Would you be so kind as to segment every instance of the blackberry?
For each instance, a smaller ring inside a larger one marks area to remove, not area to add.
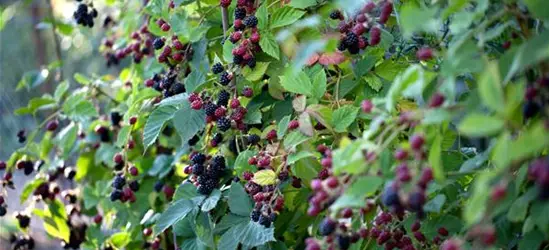
[[[320,223],[319,228],[319,234],[322,236],[327,236],[334,232],[336,228],[337,224],[336,222],[329,218],[326,218]]]
[[[253,210],[250,216],[252,221],[257,222],[258,222],[261,214],[262,213],[258,210]]]
[[[120,175],[117,175],[114,179],[112,185],[113,188],[118,189],[122,189],[123,187],[126,183],[126,181],[124,177]]]
[[[201,175],[204,173],[204,169],[205,170],[203,165],[198,164],[194,164],[192,167],[192,173],[195,175]]]
[[[524,118],[528,119],[534,116],[539,112],[540,108],[540,106],[536,103],[532,101],[529,101],[525,103],[523,107],[523,114]]]
[[[335,10],[330,13],[330,18],[336,20],[340,19],[342,16],[340,11],[339,10]]]
[[[222,64],[221,63],[217,63],[213,65],[211,71],[212,69],[212,73],[217,74],[218,74],[224,71],[224,68]]]
[[[205,163],[206,159],[206,155],[205,155],[201,153],[197,153],[192,156],[191,161],[196,164],[200,164],[201,165]]]
[[[216,180],[212,179],[207,179],[204,183],[199,186],[197,190],[199,194],[205,195],[209,195],[216,187],[217,185]]]
[[[259,222],[258,220],[259,224],[260,224],[266,227],[267,228],[271,226],[271,222],[272,222],[270,217],[262,214],[259,217]]]
[[[248,60],[247,65],[251,68],[255,68],[256,64],[256,62],[255,58],[250,58],[252,59]]]
[[[34,171],[34,164],[30,161],[26,161],[24,167],[24,174],[28,176],[29,175]]]
[[[221,85],[226,86],[230,83],[231,80],[229,76],[229,73],[225,71],[226,72],[223,72],[220,76],[219,81]]]
[[[206,103],[204,108],[206,115],[211,116],[215,116],[215,110],[218,108],[216,104],[209,102],[210,103]]]
[[[358,44],[359,39],[357,35],[356,34],[352,32],[348,32],[343,42],[347,47],[350,47]]]
[[[338,235],[336,239],[339,246],[339,249],[344,250],[345,250],[349,249],[350,245],[350,237],[345,235]]]
[[[249,134],[247,140],[248,138],[248,142],[252,145],[256,145],[258,144],[260,140],[260,136],[259,136],[255,134]]]
[[[194,135],[191,139],[188,140],[188,144],[191,146],[193,146],[197,144],[200,139],[198,135]]]
[[[244,60],[242,56],[238,55],[234,55],[233,58],[233,64],[235,64],[240,65],[243,61]]]
[[[119,126],[120,122],[121,121],[123,117],[121,116],[119,112],[111,112],[110,116],[112,125],[115,126]]]
[[[218,94],[217,105],[222,106],[227,106],[230,98],[230,94],[227,91],[223,90]]]
[[[175,95],[179,94],[184,93],[186,92],[186,88],[185,88],[184,84],[178,83],[176,83],[171,86],[170,91],[171,95]]]
[[[213,157],[211,164],[213,166],[214,166],[219,169],[224,169],[226,166],[225,162],[225,158],[221,155],[216,155],[218,156]]]
[[[360,51],[359,47],[356,43],[355,45],[349,46],[348,49],[349,53],[352,54],[358,54]]]
[[[16,216],[15,216],[18,221],[19,227],[23,228],[27,228],[29,226],[30,222],[30,217],[27,215],[20,214],[16,214]]]
[[[389,187],[385,189],[381,196],[381,200],[384,205],[387,206],[399,205],[400,203],[397,191],[394,187]]]
[[[343,52],[344,51],[348,48],[347,47],[343,41],[340,41],[337,48],[338,50]]]
[[[234,19],[245,19],[246,17],[246,10],[243,8],[236,8],[235,11],[234,15]]]
[[[160,87],[160,83],[155,81],[153,85],[153,89],[154,89],[160,92],[162,91],[162,88]]]
[[[163,182],[161,182],[160,180],[156,182],[154,186],[154,190],[157,192],[160,192],[162,189],[164,185]]]
[[[90,13],[93,18],[96,18],[98,16],[98,12],[94,7]]]
[[[223,135],[221,133],[217,133],[213,136],[212,140],[216,142],[217,143],[221,143],[223,140]]]
[[[7,214],[7,210],[4,206],[0,206],[0,217],[2,217]]]
[[[137,192],[139,189],[139,185],[138,181],[134,180],[133,182],[132,180],[129,184],[129,187],[132,191]]]
[[[86,15],[88,11],[88,6],[86,4],[82,4],[82,3],[78,5],[76,13],[82,15]]]
[[[254,16],[252,16],[254,15],[246,17],[243,21],[243,24],[248,27],[253,27],[257,26],[258,22],[258,19]]]
[[[121,190],[116,189],[112,191],[110,195],[110,200],[114,202],[115,201],[121,199],[123,194]]]
[[[217,124],[218,129],[224,132],[230,129],[231,127],[231,123],[227,118],[223,117],[222,117],[218,119]]]
[[[153,46],[155,50],[157,50],[161,49],[164,45],[165,44],[163,40],[161,39],[163,38],[156,38],[153,42]]]

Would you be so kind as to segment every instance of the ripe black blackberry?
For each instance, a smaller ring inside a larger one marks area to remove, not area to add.
[[[347,48],[347,47],[343,41],[340,41],[338,44],[338,45],[337,49],[342,52],[346,50]]]
[[[122,198],[122,194],[123,194],[121,190],[116,189],[112,191],[110,195],[110,200],[113,201],[113,202]]]
[[[272,221],[271,220],[270,216],[269,216],[262,214],[259,217],[259,224],[265,226],[266,228],[270,227]]]
[[[358,54],[360,51],[359,46],[355,44],[355,45],[348,47],[348,50],[350,54]]]
[[[131,181],[129,184],[129,187],[132,191],[137,192],[139,189],[139,184],[137,180],[133,180],[135,181]]]
[[[214,116],[215,114],[215,110],[218,108],[216,104],[209,102],[204,105],[204,108],[206,115],[210,116]]]
[[[254,58],[250,58],[252,59],[248,60],[247,65],[251,68],[255,68],[256,64],[256,59]]]
[[[217,125],[218,129],[224,132],[230,129],[231,128],[231,124],[230,120],[224,117],[222,117],[217,120]]]
[[[235,11],[234,15],[234,19],[245,19],[246,17],[246,10],[243,8],[236,8]]]
[[[120,175],[117,175],[114,179],[112,185],[113,188],[118,189],[122,189],[123,187],[126,183],[126,181],[124,177]]]
[[[229,98],[230,100],[230,95],[227,91],[223,90],[218,94],[217,105],[220,106],[227,106],[228,104]]]
[[[193,146],[197,144],[200,139],[198,135],[194,135],[191,139],[188,140],[188,144],[191,146]]]
[[[187,92],[186,91],[184,84],[178,83],[176,83],[172,85],[170,89],[170,93],[172,96],[175,95],[183,93]]]
[[[192,173],[195,175],[201,175],[203,174],[205,169],[203,165],[199,164],[193,164],[192,169]]]
[[[163,182],[159,180],[159,181],[156,182],[154,186],[154,190],[157,192],[160,192],[162,189],[164,185],[164,183]]]
[[[157,50],[161,49],[164,45],[165,44],[163,40],[161,40],[163,39],[159,37],[157,38],[153,41],[153,46],[155,50]]]
[[[529,101],[525,103],[523,107],[523,114],[524,118],[528,119],[534,116],[539,112],[540,108],[540,107],[536,102],[532,101]]]
[[[0,205],[0,217],[2,217],[6,215],[7,214],[7,210],[5,206],[4,205]]]
[[[217,184],[217,180],[211,179],[206,179],[203,184],[200,185],[197,190],[199,194],[206,195],[208,195],[216,188]]]
[[[201,165],[205,163],[206,159],[206,155],[205,155],[201,153],[197,153],[192,156],[191,161],[195,164],[199,164]]]
[[[259,210],[255,209],[254,209],[251,214],[250,217],[252,221],[257,222],[258,222],[260,217],[261,213]]]
[[[254,15],[246,17],[243,21],[243,24],[248,27],[253,27],[257,26],[258,22],[258,19],[254,16],[252,16]]]
[[[225,71],[226,72],[221,73],[219,80],[220,84],[224,86],[227,86],[230,82],[231,81],[229,77],[229,73]]]
[[[238,65],[242,63],[243,61],[243,57],[239,55],[234,55],[233,58],[233,64],[237,64]]]
[[[359,40],[358,36],[354,33],[352,32],[348,32],[343,42],[345,45],[345,46],[349,48],[349,47],[353,46],[358,45]]]
[[[29,175],[34,171],[34,164],[30,161],[26,161],[24,165],[24,174],[28,176]]]
[[[335,10],[330,13],[330,18],[335,20],[339,20],[342,16],[341,12],[339,10]]]
[[[330,218],[326,218],[320,223],[319,228],[319,234],[322,236],[327,236],[334,232],[336,228],[337,223],[331,219]]]
[[[220,169],[224,169],[226,166],[225,162],[225,158],[221,155],[217,155],[211,159],[211,165],[215,167]]]
[[[114,112],[116,111],[112,112],[111,112],[110,116],[112,125],[115,126],[119,126],[120,122],[121,121],[123,117],[121,116],[119,112]]]
[[[15,216],[15,217],[18,221],[19,227],[22,228],[27,228],[30,224],[30,217],[28,215],[17,213]]]
[[[249,135],[248,136],[248,140],[249,144],[253,145],[257,145],[258,144],[260,140],[260,136],[259,136],[255,134],[251,134]]]
[[[217,133],[213,136],[212,140],[216,142],[217,143],[221,143],[223,140],[223,135],[221,133]]]
[[[221,63],[217,63],[213,65],[211,71],[212,69],[212,73],[217,74],[218,74],[224,71],[224,68],[222,64]]]
[[[346,235],[337,235],[337,237],[336,237],[339,248],[339,249],[344,250],[345,250],[349,249],[351,241],[350,237]]]

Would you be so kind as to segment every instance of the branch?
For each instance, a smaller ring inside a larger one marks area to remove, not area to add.
[[[228,13],[228,9],[224,7],[221,7],[222,20],[223,30],[223,34],[225,39],[227,36],[228,29],[229,23]]]
[[[48,6],[48,15],[51,21],[52,25],[52,31],[55,48],[56,57],[60,64],[60,66],[57,71],[57,73],[56,80],[59,81],[63,79],[63,67],[62,54],[59,39],[56,33],[57,25],[56,26],[56,21],[53,14],[53,6],[51,2],[52,1],[46,1],[46,2]]]

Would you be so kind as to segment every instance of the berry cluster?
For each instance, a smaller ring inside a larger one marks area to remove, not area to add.
[[[234,32],[230,34],[229,41],[238,45],[232,50],[233,58],[233,64],[242,66],[246,65],[253,69],[256,65],[255,53],[260,52],[261,50],[259,43],[261,37],[257,28],[258,20],[254,14],[256,10],[254,6],[254,1],[244,0],[240,0],[237,4],[234,14]]]
[[[93,6],[93,4],[80,3],[77,8],[73,15],[74,18],[79,25],[93,27],[94,25],[94,20],[92,20],[98,16],[98,12]]]
[[[340,20],[338,27],[338,29],[341,34],[340,42],[338,46],[338,50],[343,51],[347,50],[352,54],[358,54],[363,49],[370,45],[374,46],[379,44],[381,40],[381,31],[380,26],[386,23],[393,9],[392,1],[388,0],[379,3],[378,5],[372,2],[366,3],[359,13],[351,17],[345,18],[344,14],[337,10],[333,11],[330,15],[330,18]],[[366,36],[368,32],[370,37],[369,41]]]
[[[549,199],[549,158],[545,157],[546,158],[540,158],[532,162],[528,170],[528,176],[530,180],[535,181],[539,191],[539,197],[544,200]]]
[[[124,47],[116,49],[113,48],[114,44],[114,39],[106,39],[103,43],[106,50],[105,57],[107,61],[107,65],[108,67],[119,64],[121,60],[122,60],[128,56],[133,54],[133,59],[134,63],[140,63],[145,56],[149,56],[150,57],[154,56],[153,45],[154,36],[149,32],[147,25],[143,25],[138,31],[136,31],[131,34],[131,41]]]
[[[35,245],[35,243],[34,239],[30,236],[22,235],[18,237],[16,235],[12,234],[9,240],[12,245],[12,249],[34,249]]]
[[[180,41],[178,37],[174,35],[171,38],[171,43],[167,44],[166,38],[162,37],[155,38],[153,42],[153,48],[156,50],[162,50],[160,54],[157,58],[158,62],[165,63],[170,66],[178,64],[185,61],[189,61],[192,59],[193,53],[192,47],[188,44],[184,44]],[[161,18],[157,21],[157,25],[160,22],[164,22]],[[165,23],[161,26],[168,25]]]
[[[323,168],[319,172],[317,178],[311,181],[311,188],[313,189],[314,195],[310,197],[309,202],[309,208],[307,212],[309,216],[316,216],[332,203],[343,191],[343,188],[340,184],[340,180],[336,177],[332,175],[332,165],[331,150],[327,147],[322,144],[317,146],[317,151],[321,153],[324,157],[321,160],[321,164]]]
[[[225,159],[222,155],[218,155],[211,157],[198,152],[194,152],[191,156],[192,165],[186,167],[183,171],[187,174],[193,174],[189,179],[197,188],[198,193],[205,195],[209,195],[214,189],[218,187],[220,179],[225,173],[226,166]]]
[[[112,183],[113,190],[110,195],[110,198],[112,202],[119,200],[122,202],[128,201],[132,203],[136,201],[136,198],[134,192],[137,192],[139,189],[139,183],[135,180],[131,181],[127,184],[125,177],[121,175],[116,175]],[[132,168],[136,169],[132,172],[130,169],[130,173],[133,175],[137,175],[136,168],[134,167]],[[115,155],[115,160],[119,154]]]
[[[526,120],[535,116],[546,107],[549,102],[549,78],[544,77],[539,79],[534,83],[531,84],[526,88],[524,96],[526,100],[526,102],[523,107],[523,115]],[[542,115],[545,115],[547,119],[546,113],[542,112]]]
[[[160,92],[162,92],[164,97],[169,97],[186,92],[185,85],[178,81],[178,72],[175,70],[170,70],[165,74],[155,74],[152,78],[145,80],[145,86],[150,87]]]
[[[253,181],[253,173],[249,172],[245,172],[241,178],[246,181],[245,188],[246,191],[255,202],[254,208],[251,213],[250,217],[252,221],[257,222],[261,225],[268,228],[274,221],[278,212],[282,211],[284,204],[284,197],[280,192],[275,185],[268,185],[262,186],[258,184]],[[287,177],[287,171],[286,173],[286,179]]]

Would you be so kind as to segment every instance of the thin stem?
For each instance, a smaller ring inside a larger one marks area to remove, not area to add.
[[[269,8],[270,8],[281,1],[282,0],[277,0],[275,1],[266,7]]]
[[[341,77],[341,71],[337,65],[335,65],[335,69],[336,68],[338,72],[337,81],[336,79],[335,94],[335,98],[336,104],[338,108],[340,107],[339,98],[339,89]]]
[[[94,87],[95,91],[96,89],[98,93],[108,98],[112,101],[117,105],[119,104],[119,101],[118,101],[105,92],[99,87]]]
[[[228,37],[227,36],[229,23],[228,13],[228,9],[223,7],[221,7],[222,20],[223,32],[224,38]]]
[[[60,67],[58,68],[57,73],[56,80],[59,81],[64,78],[63,77],[63,67],[62,54],[59,39],[56,33],[57,26],[56,21],[53,14],[53,7],[51,1],[46,1],[46,2],[48,6],[48,15],[51,21],[52,25],[52,31],[55,48],[55,52],[57,59],[60,63]]]

